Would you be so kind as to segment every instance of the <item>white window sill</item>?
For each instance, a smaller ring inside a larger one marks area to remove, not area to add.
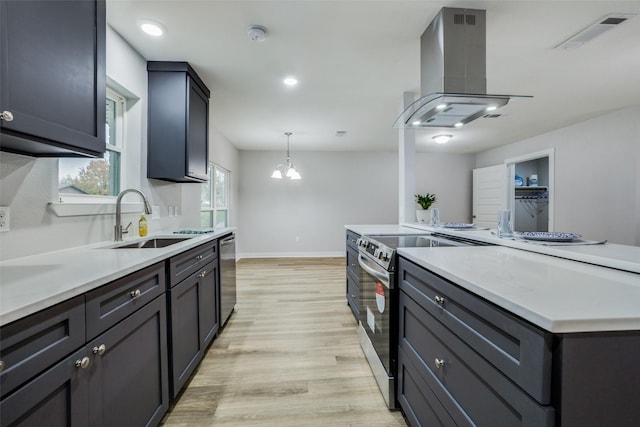
[[[49,202],[48,205],[49,209],[54,212],[56,216],[60,217],[79,216],[108,215],[116,214],[116,203],[111,203],[61,202]],[[139,213],[144,211],[143,203],[121,203],[121,211],[123,214],[134,213]]]

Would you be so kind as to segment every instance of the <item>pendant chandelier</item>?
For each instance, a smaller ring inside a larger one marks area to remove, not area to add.
[[[290,159],[290,152],[289,147],[290,143],[289,140],[292,133],[290,132],[284,132],[287,137],[287,144],[286,165],[278,164],[272,173],[271,178],[277,179],[288,178],[294,180],[298,180],[302,177],[293,164]]]

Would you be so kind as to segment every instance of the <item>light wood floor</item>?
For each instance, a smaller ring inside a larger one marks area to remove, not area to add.
[[[355,320],[345,302],[345,258],[302,259],[255,259],[238,261],[237,269],[238,299],[235,312],[220,335],[214,342],[189,385],[163,422],[166,427],[191,426],[407,426],[400,412],[387,410],[359,344]]]

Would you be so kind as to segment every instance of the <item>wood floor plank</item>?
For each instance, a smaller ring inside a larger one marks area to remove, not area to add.
[[[165,427],[246,426],[373,426],[406,427],[401,412],[387,409],[359,344],[357,326],[345,299],[345,258],[243,259],[237,265],[238,300],[235,312],[227,325],[209,349],[203,361],[178,401],[162,422]]]

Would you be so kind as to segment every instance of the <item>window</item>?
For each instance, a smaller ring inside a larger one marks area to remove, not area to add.
[[[206,183],[201,184],[201,226],[206,227],[227,227],[229,222],[229,198],[230,176],[230,171],[211,163],[209,169],[210,180]]]
[[[59,160],[59,183],[58,190],[60,199],[72,196],[117,196],[121,188],[122,175],[121,170],[124,133],[125,97],[107,87],[105,136],[107,149],[103,158],[63,158]]]

